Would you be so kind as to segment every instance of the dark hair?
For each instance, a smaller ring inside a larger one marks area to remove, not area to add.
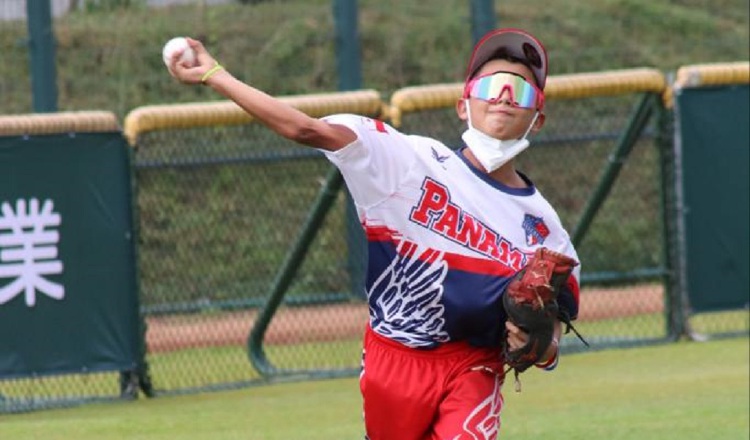
[[[501,47],[494,52],[487,60],[486,62],[479,66],[477,68],[470,76],[470,79],[474,78],[484,65],[490,61],[495,60],[504,60],[509,61],[515,63],[519,63],[527,67],[531,71],[534,78],[535,83],[539,86],[538,80],[533,73],[534,69],[530,63],[526,58],[520,57],[514,55],[504,47]]]

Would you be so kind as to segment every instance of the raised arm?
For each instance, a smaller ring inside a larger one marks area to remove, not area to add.
[[[196,64],[192,66],[179,61],[182,51],[174,52],[168,69],[171,75],[181,82],[187,84],[203,84],[212,88],[225,97],[233,101],[253,117],[281,136],[307,146],[333,151],[340,149],[354,141],[356,137],[355,133],[347,127],[330,124],[310,116],[235,78],[225,68],[217,68],[212,71],[218,64],[199,40],[187,38],[188,43],[196,53]]]

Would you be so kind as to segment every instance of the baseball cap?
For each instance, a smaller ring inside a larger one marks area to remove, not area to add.
[[[489,32],[483,36],[475,46],[467,68],[466,76],[467,80],[473,76],[481,66],[491,59],[499,49],[505,48],[509,54],[515,57],[526,60],[536,80],[538,87],[543,90],[545,86],[548,68],[548,59],[546,50],[539,40],[530,34],[520,29],[510,28],[501,28]]]

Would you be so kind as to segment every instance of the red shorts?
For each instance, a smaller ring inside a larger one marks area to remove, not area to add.
[[[360,380],[360,386],[364,401],[364,415],[367,440],[496,440],[500,424],[499,416],[503,403],[501,388],[504,377],[500,350],[473,347],[463,342],[451,342],[431,350],[412,349],[377,334],[368,327],[365,335],[362,372]]]

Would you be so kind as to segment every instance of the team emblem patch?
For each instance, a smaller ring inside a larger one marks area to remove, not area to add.
[[[533,216],[529,214],[525,214],[522,226],[525,232],[526,240],[527,245],[531,246],[534,245],[543,244],[550,232],[548,227],[544,222],[542,218]]]

